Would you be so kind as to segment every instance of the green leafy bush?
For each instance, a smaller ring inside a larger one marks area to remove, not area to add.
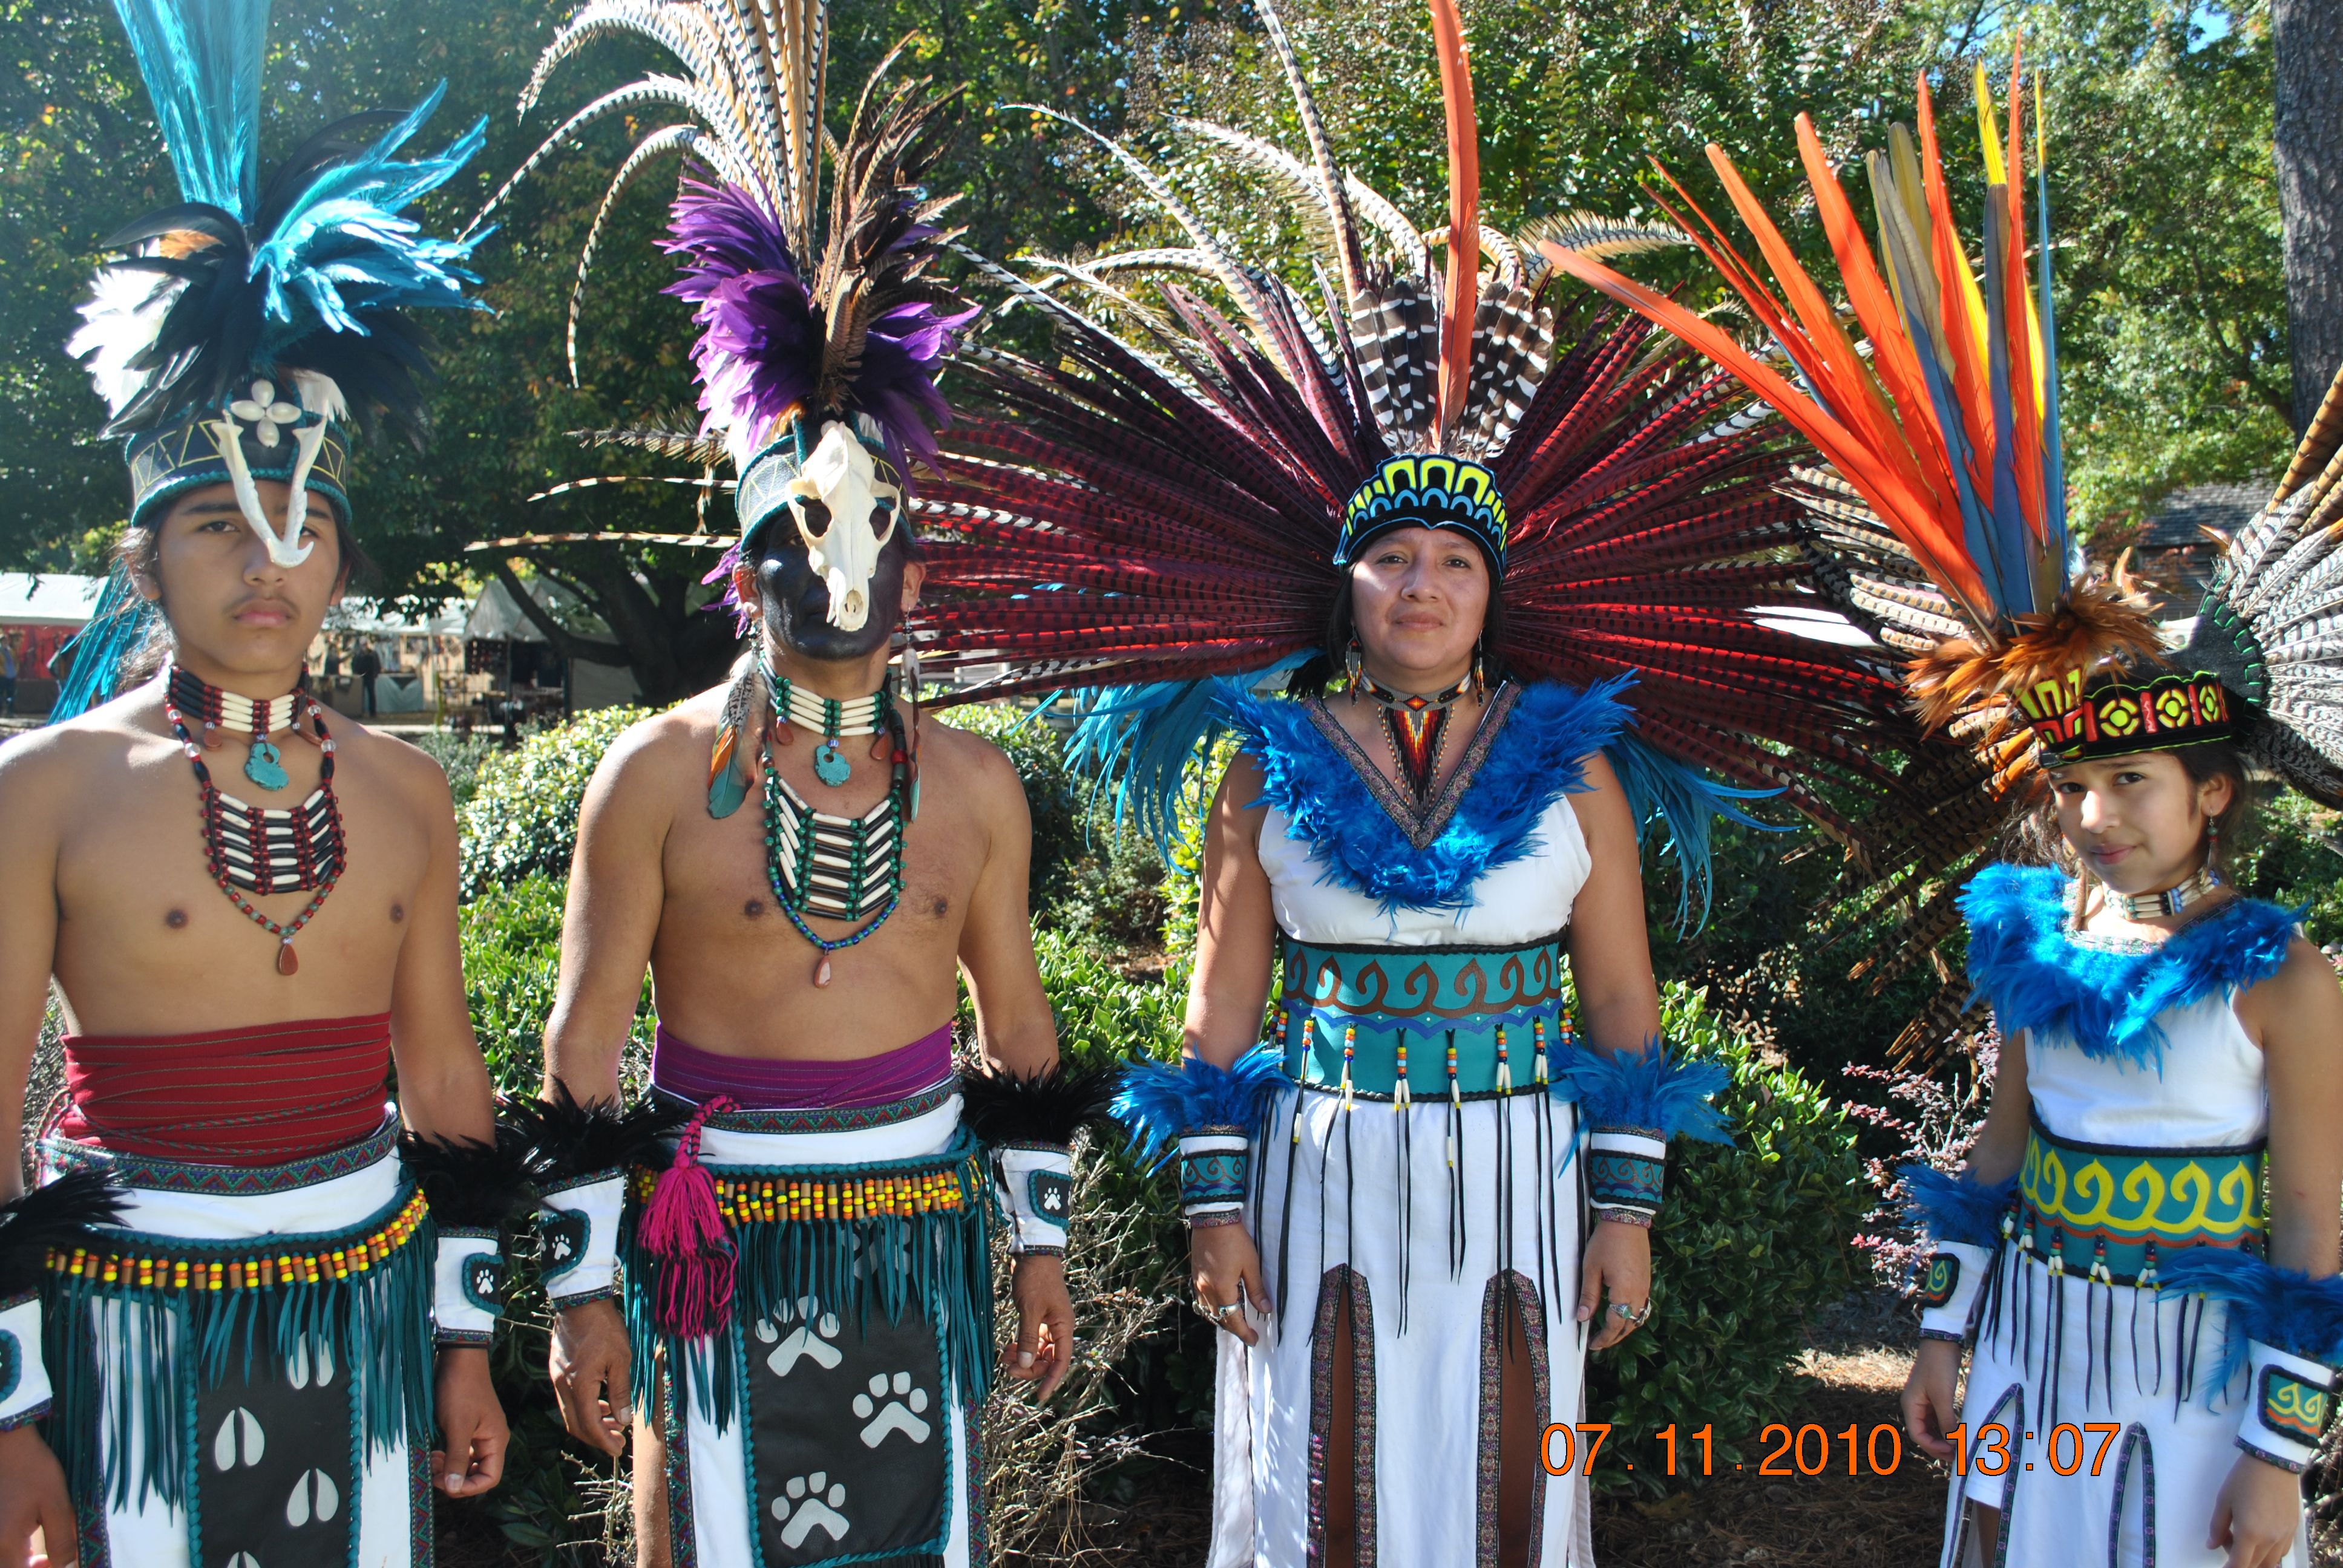
[[[2306,930],[2311,940],[2323,945],[2343,941],[2343,819],[2289,791],[2260,808],[2249,826],[2243,843],[2234,850],[2228,871],[2234,883],[2246,893],[2291,907],[2307,907]]]
[[[536,874],[506,888],[491,887],[463,907],[460,915],[460,944],[472,1023],[497,1088],[506,1093],[535,1093],[543,1071],[544,1034],[557,992],[566,880],[558,875]],[[647,976],[632,1033],[641,1053],[649,1051],[652,1025],[649,985]]]
[[[495,886],[509,886],[535,874],[567,879],[585,789],[605,752],[625,729],[649,714],[644,708],[622,707],[591,711],[528,737],[515,749],[481,765],[473,791],[459,815],[461,890],[467,900]]]
[[[1734,1081],[1718,1101],[1733,1133],[1733,1147],[1680,1141],[1671,1146],[1665,1201],[1653,1232],[1654,1318],[1618,1347],[1591,1359],[1586,1399],[1590,1418],[1609,1422],[1634,1473],[1606,1463],[1597,1476],[1612,1485],[1657,1491],[1666,1486],[1651,1436],[1674,1422],[1681,1452],[1692,1431],[1713,1425],[1718,1465],[1738,1462],[1766,1422],[1790,1415],[1795,1392],[1791,1379],[1807,1312],[1841,1298],[1852,1282],[1847,1242],[1870,1200],[1847,1114],[1795,1070],[1768,1064],[1708,1010],[1705,995],[1671,983],[1663,992],[1664,1031],[1693,1058],[1726,1064]]]

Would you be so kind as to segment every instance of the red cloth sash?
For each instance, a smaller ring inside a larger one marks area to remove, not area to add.
[[[366,1139],[382,1125],[390,1057],[389,1015],[289,1022],[178,1036],[63,1037],[69,1103],[57,1121],[57,1133],[122,1153],[237,1168],[273,1165],[320,1155]]]

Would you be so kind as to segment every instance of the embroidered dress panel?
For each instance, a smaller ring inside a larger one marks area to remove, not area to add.
[[[1288,1076],[1314,1088],[1335,1090],[1346,1085],[1364,1099],[1392,1100],[1403,1075],[1411,1099],[1483,1095],[1531,1086],[1564,1040],[1562,937],[1558,932],[1529,944],[1434,948],[1345,947],[1288,941],[1284,945],[1282,1032]]]
[[[2207,1246],[2258,1251],[2265,1227],[2259,1197],[2263,1146],[2129,1149],[2063,1141],[2047,1131],[2037,1121],[2030,1133],[2019,1172],[2018,1245],[2047,1258],[2056,1252],[2066,1271],[2103,1282],[2127,1283],[2154,1279],[2157,1261],[2181,1248]]]

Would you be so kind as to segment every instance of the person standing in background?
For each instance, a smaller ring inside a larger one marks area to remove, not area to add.
[[[352,672],[359,679],[363,693],[363,716],[369,719],[376,717],[377,712],[377,684],[383,668],[382,660],[373,643],[367,640],[360,644],[352,660]]]
[[[15,713],[18,665],[15,640],[13,635],[0,638],[0,717],[13,717]]]

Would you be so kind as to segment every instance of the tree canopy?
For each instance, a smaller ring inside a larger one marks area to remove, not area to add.
[[[1817,266],[1827,257],[1803,203],[1791,118],[1810,112],[1835,156],[1877,145],[1926,70],[1951,108],[1965,111],[1970,59],[2002,75],[2013,39],[2046,75],[2068,427],[2078,514],[2097,526],[2132,521],[2166,489],[2205,477],[2258,477],[2283,456],[2290,394],[2272,126],[2273,72],[2268,0],[2209,6],[2172,0],[1467,0],[1489,220],[1507,225],[1572,207],[1647,219],[1652,156],[1713,200],[1704,143],[1724,145]],[[355,500],[386,598],[432,602],[516,563],[575,587],[606,631],[553,628],[569,653],[628,665],[655,700],[709,683],[731,654],[729,621],[704,612],[713,551],[601,544],[467,553],[467,544],[539,531],[691,529],[702,493],[660,484],[588,487],[531,501],[564,480],[649,470],[569,434],[692,405],[685,307],[660,293],[673,273],[650,239],[664,222],[664,180],[646,179],[614,215],[583,299],[576,386],[564,352],[578,247],[635,127],[611,121],[538,173],[475,254],[488,310],[435,323],[442,351],[427,451],[379,445],[361,456]],[[906,69],[971,88],[939,186],[959,193],[971,246],[995,257],[1098,250],[1162,233],[1162,216],[1086,139],[1011,105],[1041,102],[1135,143],[1217,226],[1268,255],[1295,217],[1263,187],[1208,177],[1170,123],[1175,114],[1230,123],[1299,149],[1302,140],[1252,9],[1241,0],[861,0],[834,7],[833,100],[841,122],[865,74],[900,36],[914,35]],[[176,195],[126,43],[107,0],[0,0],[0,569],[93,568],[126,510],[117,450],[93,438],[101,407],[61,348],[105,235]],[[444,77],[447,100],[425,139],[440,142],[486,115],[488,149],[422,213],[435,232],[454,233],[561,116],[648,63],[633,45],[606,42],[562,72],[527,124],[513,110],[534,59],[568,7],[543,0],[277,0],[263,158],[339,113],[413,104]],[[1286,0],[1281,10],[1312,76],[1341,157],[1421,223],[1439,224],[1444,208],[1440,98],[1421,0]],[[1970,137],[1951,137],[1965,213],[1980,199]],[[1687,261],[1659,256],[1634,266],[1662,282],[1695,279]],[[716,498],[708,524],[729,531],[729,501]]]

